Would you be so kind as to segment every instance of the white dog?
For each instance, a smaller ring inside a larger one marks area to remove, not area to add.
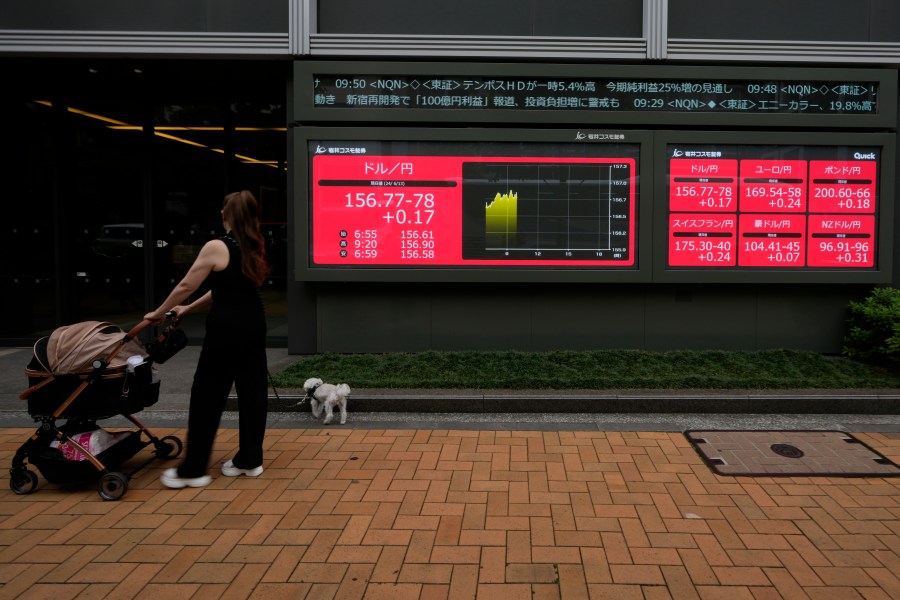
[[[304,383],[303,388],[310,403],[314,417],[319,418],[324,407],[325,415],[323,424],[330,424],[333,419],[333,410],[336,405],[340,411],[340,423],[345,425],[347,417],[347,402],[352,389],[346,384],[332,384],[324,383],[320,378],[310,378]]]

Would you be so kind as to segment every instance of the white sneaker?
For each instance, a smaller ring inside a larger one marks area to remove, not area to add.
[[[263,469],[262,465],[256,467],[252,469],[242,469],[233,465],[233,461],[230,460],[223,464],[221,470],[223,475],[230,477],[235,477],[243,474],[250,477],[256,477],[263,473]]]
[[[188,487],[194,488],[208,486],[212,481],[211,476],[207,475],[195,478],[183,478],[178,476],[177,468],[170,468],[163,472],[159,480],[168,488],[178,489]]]

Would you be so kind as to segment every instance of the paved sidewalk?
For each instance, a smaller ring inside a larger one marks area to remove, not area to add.
[[[693,598],[733,600],[771,598],[900,599],[900,478],[780,478],[722,477],[712,473],[680,432],[433,430],[354,429],[351,424],[342,428],[270,428],[264,474],[257,479],[216,477],[207,489],[167,490],[157,480],[162,469],[173,463],[157,462],[137,473],[122,499],[105,503],[92,487],[61,490],[42,481],[34,494],[20,497],[5,487],[0,493],[0,597],[5,598],[410,598],[565,598]],[[853,432],[856,436],[895,462],[900,462],[900,434]],[[14,451],[34,430],[30,428],[0,428],[0,460],[8,464]],[[214,458],[220,464],[236,450],[237,429],[222,429]],[[185,436],[184,429],[168,428],[153,433]]]

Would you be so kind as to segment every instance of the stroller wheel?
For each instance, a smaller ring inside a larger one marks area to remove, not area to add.
[[[37,475],[27,469],[11,469],[9,483],[10,487],[16,494],[23,495],[30,494],[36,489],[38,482]]]
[[[128,489],[128,479],[124,474],[117,472],[106,472],[100,479],[98,483],[98,494],[105,500],[111,501],[120,499]]]
[[[178,457],[181,453],[183,449],[183,443],[178,437],[169,435],[161,438],[160,443],[156,446],[157,452],[157,457],[170,459]]]

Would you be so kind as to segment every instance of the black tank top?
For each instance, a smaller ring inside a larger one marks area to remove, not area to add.
[[[229,261],[227,267],[221,271],[211,271],[209,281],[213,301],[210,314],[216,313],[222,316],[239,316],[243,319],[253,318],[257,315],[262,316],[263,312],[262,303],[258,288],[241,273],[241,250],[238,242],[230,236],[226,235],[219,238],[225,242],[229,252]]]

